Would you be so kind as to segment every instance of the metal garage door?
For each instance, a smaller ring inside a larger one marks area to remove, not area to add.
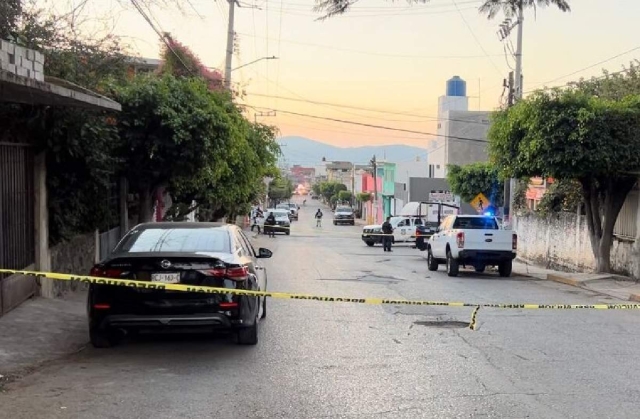
[[[34,209],[33,148],[27,144],[17,144],[0,142],[0,267],[11,269],[25,269],[34,263],[35,251],[34,222]],[[35,294],[37,288],[34,278],[16,275],[10,276],[0,274],[0,315],[7,312]]]

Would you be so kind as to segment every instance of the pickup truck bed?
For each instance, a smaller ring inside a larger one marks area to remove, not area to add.
[[[512,267],[512,260],[516,258],[517,242],[517,236],[515,232],[501,229],[495,217],[463,215],[448,216],[437,230],[430,238],[426,246],[429,270],[436,271],[440,264],[446,264],[448,276],[458,276],[460,266],[471,266],[478,272],[483,272],[487,266],[497,266],[501,277],[507,277],[511,275]]]

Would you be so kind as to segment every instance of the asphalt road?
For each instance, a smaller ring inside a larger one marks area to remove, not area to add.
[[[260,324],[260,344],[256,347],[237,347],[230,338],[187,335],[157,336],[135,339],[108,350],[87,349],[43,368],[10,385],[0,397],[0,417],[5,418],[348,418],[599,418],[604,417],[637,418],[640,399],[640,334],[638,330],[640,313],[627,311],[511,310],[482,309],[479,313],[479,331],[468,330],[471,308],[396,306],[383,306],[291,300],[269,300],[267,319]],[[327,209],[323,228],[314,228],[313,213],[318,202],[308,200],[290,236],[254,239],[256,246],[270,247],[276,254],[267,263],[271,290],[349,297],[374,297],[505,303],[616,303],[612,299],[553,282],[540,281],[518,276],[503,280],[494,273],[465,272],[457,278],[448,278],[442,270],[430,273],[420,252],[407,246],[396,246],[393,253],[384,253],[379,245],[371,249],[360,242],[359,227],[333,226]]]

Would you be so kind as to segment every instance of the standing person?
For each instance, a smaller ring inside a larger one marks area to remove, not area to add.
[[[268,233],[269,238],[275,238],[275,230],[273,226],[277,225],[276,224],[276,220],[274,215],[273,212],[270,212],[266,219],[264,224],[265,228],[265,233]]]
[[[257,206],[252,212],[252,222],[251,231],[253,231],[255,226],[258,230],[258,234],[261,234],[261,228],[259,222],[259,218],[263,217],[262,216],[262,212],[259,206]]]
[[[391,252],[392,241],[393,237],[393,228],[390,222],[391,217],[387,217],[386,221],[382,225],[382,231],[383,235],[382,239],[384,251],[387,252]]]
[[[320,208],[319,207],[315,215],[316,221],[316,227],[322,227],[322,220],[323,214]]]

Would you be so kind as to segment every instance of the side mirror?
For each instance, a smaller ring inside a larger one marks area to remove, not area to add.
[[[273,254],[273,252],[268,249],[264,248],[259,248],[258,254],[257,258],[271,258]]]

